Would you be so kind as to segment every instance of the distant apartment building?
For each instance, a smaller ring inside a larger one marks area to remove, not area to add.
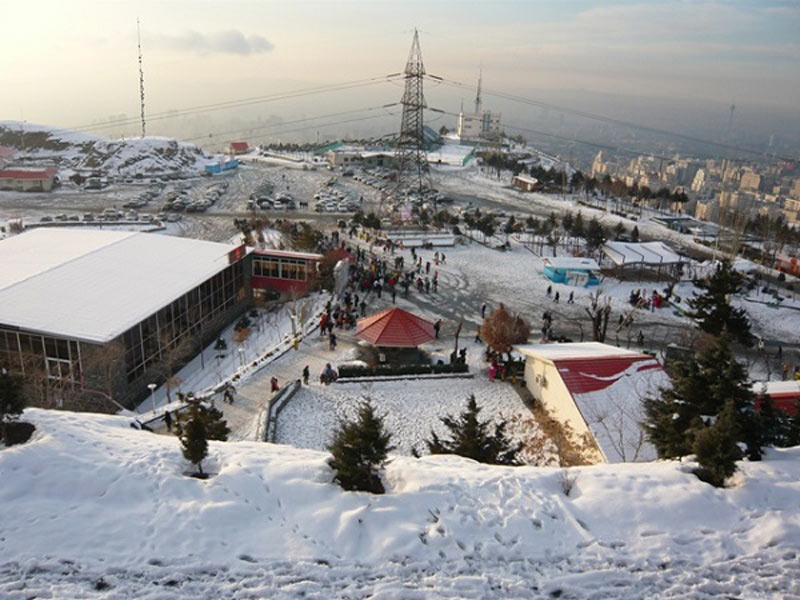
[[[747,169],[742,172],[739,183],[739,189],[743,191],[755,192],[759,190],[761,180],[761,176],[757,172]]]
[[[707,173],[705,169],[699,168],[695,174],[692,180],[690,188],[692,192],[698,193],[702,191],[706,184],[707,180]]]
[[[591,177],[598,178],[602,177],[608,173],[608,166],[604,159],[604,153],[601,149],[595,156],[592,163],[591,170]]]

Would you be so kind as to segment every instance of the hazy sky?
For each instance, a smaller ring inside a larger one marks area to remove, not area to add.
[[[703,1],[644,1],[532,0],[528,1],[406,0],[311,1],[307,0],[176,0],[170,1],[0,0],[0,119],[19,119],[68,127],[119,114],[138,115],[136,17],[141,21],[148,112],[250,97],[315,83],[333,83],[398,72],[404,66],[414,27],[418,27],[427,71],[452,79],[473,83],[482,64],[485,86],[500,90],[539,89],[571,89],[795,107],[800,106],[800,2],[779,0]],[[401,88],[385,83],[387,102],[399,99]],[[280,115],[280,105],[272,104],[269,111]]]

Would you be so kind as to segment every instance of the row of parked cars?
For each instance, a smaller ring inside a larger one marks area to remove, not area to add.
[[[197,212],[204,212],[210,207],[216,203],[228,189],[228,181],[223,181],[207,188],[205,198],[193,198],[188,194],[190,186],[186,185],[181,186],[167,195],[167,202],[160,208],[164,212],[180,212],[184,211],[188,213]]]
[[[332,187],[328,187],[315,194],[314,197],[317,202],[314,208],[315,212],[355,212],[361,208],[361,200],[356,198],[353,195]]]

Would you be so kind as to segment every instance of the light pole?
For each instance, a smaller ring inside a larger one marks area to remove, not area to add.
[[[155,383],[151,383],[147,385],[150,391],[152,404],[154,413],[156,410],[156,406],[154,392],[157,386]]]
[[[244,367],[244,348],[240,348],[242,347],[238,348],[238,352],[240,357],[240,366],[243,367]]]

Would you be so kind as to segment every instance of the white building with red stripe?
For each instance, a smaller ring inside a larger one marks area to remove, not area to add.
[[[526,357],[525,376],[526,385],[536,401],[541,403],[553,417],[570,428],[578,439],[588,436],[595,442],[596,450],[586,457],[590,462],[607,463],[651,461],[657,458],[655,450],[646,440],[641,424],[644,420],[643,399],[659,394],[659,389],[670,385],[669,379],[658,360],[648,355],[596,342],[582,343],[547,344],[516,346],[515,350]]]

